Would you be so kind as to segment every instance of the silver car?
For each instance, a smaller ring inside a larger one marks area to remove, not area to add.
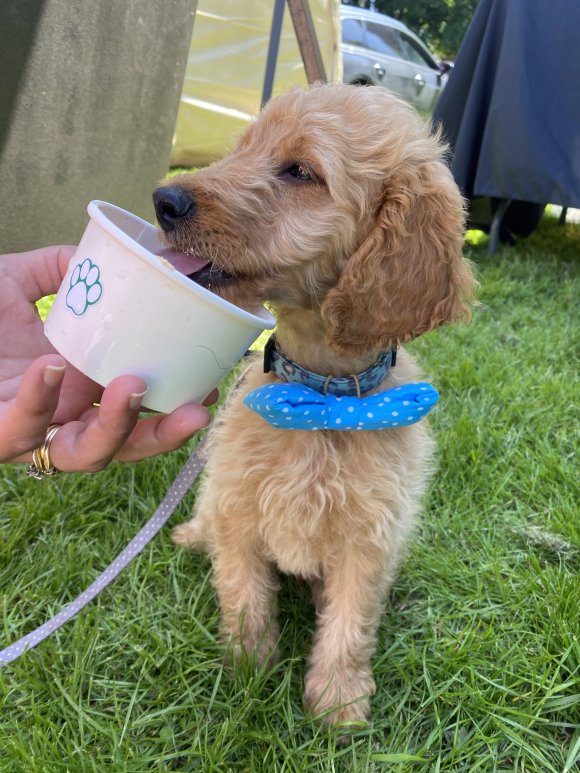
[[[395,93],[425,114],[431,114],[447,78],[433,55],[421,40],[402,23],[389,16],[351,6],[341,6],[340,12],[342,32],[343,82],[350,84],[382,86]]]

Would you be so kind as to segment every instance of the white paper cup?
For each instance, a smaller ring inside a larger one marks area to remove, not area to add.
[[[60,354],[80,371],[104,387],[116,376],[130,374],[142,377],[150,387],[143,401],[146,408],[168,413],[186,402],[201,402],[231,369],[262,331],[274,327],[275,320],[264,307],[258,306],[253,313],[237,307],[190,280],[154,254],[166,247],[155,228],[136,216],[106,202],[92,201],[88,207],[90,221],[75,253],[45,323],[45,334]]]

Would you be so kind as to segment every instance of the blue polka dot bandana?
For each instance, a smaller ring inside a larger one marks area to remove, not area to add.
[[[257,413],[274,427],[282,429],[321,430],[373,430],[403,427],[418,422],[435,406],[439,396],[435,388],[427,383],[408,384],[390,389],[377,394],[360,397],[326,395],[304,385],[291,383],[266,385],[250,392],[244,399],[244,404]]]

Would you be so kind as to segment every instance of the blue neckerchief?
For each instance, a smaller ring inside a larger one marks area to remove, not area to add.
[[[274,427],[282,429],[323,430],[372,430],[403,427],[417,422],[430,411],[438,400],[438,394],[434,387],[426,383],[407,384],[375,394],[360,397],[340,396],[322,393],[302,384],[285,383],[266,385],[250,392],[244,399],[244,404],[256,412]]]

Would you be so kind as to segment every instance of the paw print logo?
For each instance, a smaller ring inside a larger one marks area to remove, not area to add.
[[[66,305],[78,316],[83,315],[91,304],[95,304],[100,298],[102,294],[102,286],[99,281],[100,269],[87,258],[83,262],[76,265],[74,270],[70,279],[70,286],[66,298]]]

